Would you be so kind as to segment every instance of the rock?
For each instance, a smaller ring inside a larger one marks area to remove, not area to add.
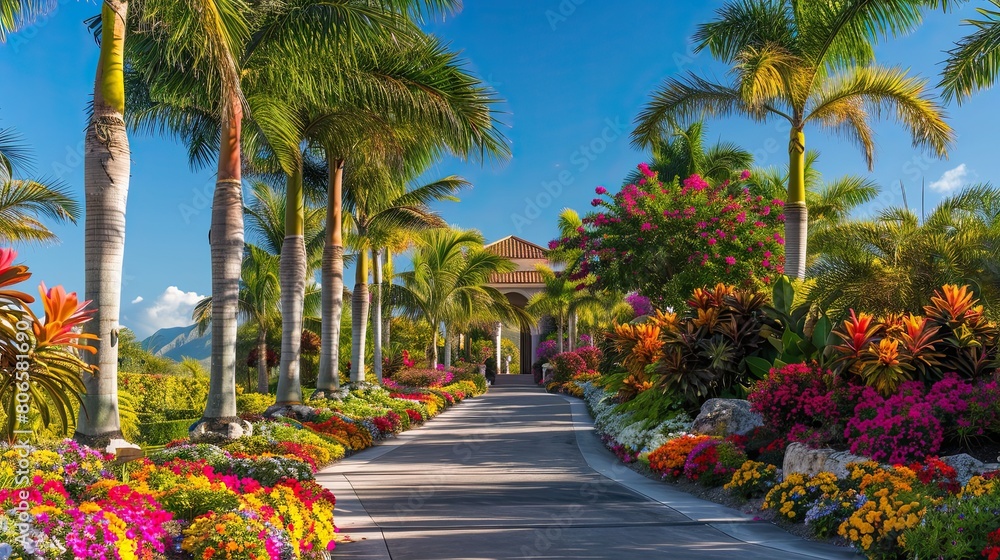
[[[832,472],[839,478],[845,478],[849,475],[847,464],[854,462],[863,462],[869,459],[843,451],[837,451],[829,448],[819,449],[813,449],[804,444],[797,442],[791,442],[786,448],[782,467],[783,478],[792,473],[800,473],[810,477],[824,471]]]
[[[315,414],[315,409],[309,406],[298,404],[277,404],[270,406],[263,414],[267,418],[283,417],[301,421],[311,419]]]
[[[216,443],[234,440],[246,435],[252,435],[253,429],[250,423],[238,417],[230,417],[232,418],[203,419],[193,425],[189,433],[189,437],[192,443]]]
[[[994,469],[968,454],[963,453],[955,455],[940,457],[940,460],[952,467],[956,470],[958,480],[963,486],[974,476],[982,474]]]
[[[691,427],[691,433],[719,436],[723,437],[734,434],[745,434],[764,424],[761,416],[751,411],[749,402],[741,399],[726,399],[714,398],[706,401],[701,408]]]

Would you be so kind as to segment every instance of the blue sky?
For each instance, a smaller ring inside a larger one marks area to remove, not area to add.
[[[502,108],[514,157],[504,165],[482,167],[455,160],[442,161],[427,176],[463,175],[475,185],[458,204],[448,202],[438,209],[455,226],[480,229],[489,241],[513,234],[542,244],[555,235],[556,214],[565,206],[587,211],[596,185],[616,186],[629,169],[645,159],[628,144],[632,121],[653,90],[666,77],[689,69],[708,77],[725,78],[726,69],[704,54],[691,53],[689,39],[698,23],[709,20],[722,1],[689,2],[647,0],[506,0],[499,2],[468,1],[462,12],[425,26],[461,51],[471,70],[494,86],[505,100]],[[173,141],[132,135],[132,180],[128,203],[122,322],[144,337],[157,328],[187,324],[193,302],[211,290],[207,237],[213,170],[191,172],[182,148]],[[0,127],[15,127],[35,151],[35,175],[64,180],[82,202],[84,110],[91,93],[98,49],[82,21],[99,11],[95,2],[62,1],[54,13],[0,45]],[[876,125],[878,148],[874,177],[885,190],[873,208],[902,204],[899,181],[906,186],[911,207],[919,208],[921,178],[941,188],[927,190],[928,209],[949,190],[966,182],[989,181],[1000,167],[994,140],[1000,94],[991,90],[947,111],[959,138],[949,160],[937,160],[913,149],[903,130],[891,121]],[[931,14],[920,31],[879,47],[879,62],[910,68],[935,82],[944,51],[964,32],[960,20],[974,16],[974,1],[951,15]],[[54,227],[62,242],[52,247],[19,247],[21,260],[30,266],[37,280],[83,293],[83,224]],[[784,165],[787,136],[775,126],[735,119],[710,121],[707,137],[737,142],[756,154],[759,165]],[[821,151],[820,168],[828,177],[849,173],[868,174],[861,153],[845,142],[815,130],[807,136],[810,148]]]

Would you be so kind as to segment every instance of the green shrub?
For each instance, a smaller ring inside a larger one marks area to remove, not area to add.
[[[963,499],[951,497],[942,508],[929,508],[920,525],[908,529],[904,532],[906,556],[914,558],[939,558],[947,560],[957,560],[980,557],[980,553],[987,546],[987,534],[997,529],[997,514],[1000,510],[1000,493],[995,492],[979,496],[969,496]]]
[[[252,393],[244,393],[246,394],[237,395],[236,399],[237,411],[244,414],[261,414],[265,412],[267,408],[275,404],[275,396],[270,394]]]
[[[198,417],[205,407],[208,393],[208,379],[199,377],[168,375],[156,374],[152,375],[122,372],[119,376],[119,387],[139,397],[135,413],[161,413],[166,410],[193,409],[198,411]]]
[[[138,443],[150,446],[163,445],[177,439],[187,438],[190,426],[198,420],[198,418],[185,419],[144,424],[139,424],[139,434]]]
[[[221,512],[238,510],[240,506],[240,501],[237,495],[230,491],[221,491],[217,489],[182,486],[170,489],[157,500],[163,505],[164,509],[174,514],[176,518],[188,521],[192,520],[211,511]]]
[[[484,394],[488,388],[485,377],[477,373],[461,372],[456,372],[453,380],[454,382],[465,381],[472,381],[476,386],[477,390],[477,394]]]
[[[204,409],[183,408],[185,409],[170,409],[162,411],[166,421],[181,420],[193,418],[201,418]]]

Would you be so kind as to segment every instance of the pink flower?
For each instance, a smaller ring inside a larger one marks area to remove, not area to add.
[[[768,259],[764,259],[761,263],[763,267],[767,268],[770,267],[770,262]]]
[[[651,223],[647,222],[646,222],[640,226],[641,231],[648,231],[654,228]]]
[[[591,202],[591,205],[595,207],[596,207],[601,204],[602,200],[598,198],[594,198]]]
[[[559,241],[557,240],[550,240],[548,244],[548,249],[553,250],[559,247]]]
[[[596,194],[600,195],[604,195],[608,192],[606,188],[602,186],[598,186],[595,190]]]
[[[731,256],[726,256],[725,259],[726,264],[731,266],[735,264],[736,263],[736,259],[735,258]]]
[[[740,180],[746,180],[750,178],[752,173],[748,170],[743,170],[740,176]]]
[[[641,163],[637,166],[641,173],[647,177],[652,177],[656,174],[649,167],[647,163]]]
[[[736,222],[741,223],[745,223],[746,219],[746,212],[742,212],[736,216]]]
[[[718,241],[714,238],[709,238],[707,242],[710,246],[714,246],[717,242]]]

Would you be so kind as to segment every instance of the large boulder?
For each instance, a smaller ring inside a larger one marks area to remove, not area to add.
[[[217,443],[234,440],[244,436],[250,436],[253,432],[253,426],[248,422],[238,417],[227,417],[223,418],[202,419],[189,430],[189,438],[192,443]]]
[[[797,442],[792,442],[786,447],[782,470],[783,478],[792,473],[800,473],[807,476],[812,476],[825,471],[832,472],[839,478],[846,478],[849,474],[847,467],[848,463],[868,461],[867,458],[844,451],[837,451],[829,448],[819,449],[813,449],[804,444]]]
[[[960,483],[964,485],[973,477],[990,471],[997,470],[1000,466],[995,463],[985,463],[967,454],[963,453],[961,454],[941,457],[940,460],[955,469]]]
[[[764,424],[761,416],[751,411],[749,402],[741,399],[726,399],[714,398],[706,401],[701,408],[691,427],[692,433],[724,437],[733,434],[743,435]]]

